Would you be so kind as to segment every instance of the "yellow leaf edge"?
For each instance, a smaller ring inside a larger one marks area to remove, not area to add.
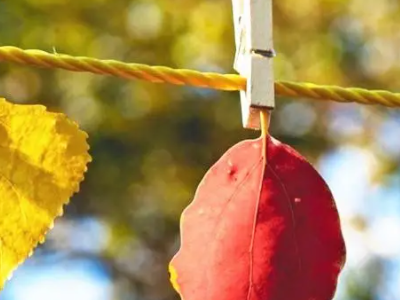
[[[178,281],[178,277],[179,277],[177,269],[173,265],[175,257],[179,254],[180,248],[178,252],[179,253],[176,253],[174,257],[170,262],[168,265],[168,270],[170,277],[169,279],[171,284],[174,289],[178,294],[180,296],[181,300],[184,300],[180,285],[179,285]],[[182,229],[184,224],[185,216],[185,212],[183,212],[180,217],[180,232],[182,233],[183,230]]]
[[[178,274],[176,270],[172,264],[170,263],[168,266],[168,270],[170,274],[170,281],[172,285],[175,290],[181,297],[182,299],[181,291],[180,287],[178,283]]]
[[[48,111],[47,107],[43,105],[37,104],[16,104],[9,101],[5,97],[0,97],[0,102],[6,103],[13,106],[27,107],[28,106],[34,107],[43,112],[47,114],[52,115],[56,117],[61,118],[66,122],[75,127],[77,134],[84,138],[86,147],[85,151],[82,155],[84,159],[84,166],[82,172],[82,174],[76,181],[71,194],[62,204],[58,213],[53,220],[46,229],[39,237],[37,241],[33,245],[31,250],[26,257],[17,262],[13,269],[11,270],[6,278],[0,281],[0,293],[4,288],[5,283],[10,280],[13,276],[15,272],[25,261],[33,255],[36,248],[41,244],[45,242],[47,233],[54,227],[56,219],[63,216],[64,210],[64,206],[68,205],[72,196],[80,191],[80,184],[84,181],[85,177],[84,175],[88,170],[88,163],[92,162],[92,158],[90,154],[89,155],[90,146],[87,141],[89,136],[86,132],[80,129],[78,123],[72,120],[66,115],[60,112],[54,112]]]

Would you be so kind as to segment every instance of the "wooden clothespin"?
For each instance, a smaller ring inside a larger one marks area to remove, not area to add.
[[[247,86],[246,91],[241,91],[241,101],[243,125],[245,128],[260,129],[260,109],[274,109],[274,80],[272,62],[272,58],[276,55],[273,49],[272,26],[272,0],[232,0],[235,30],[236,54],[234,65],[235,70],[241,75],[247,79]]]

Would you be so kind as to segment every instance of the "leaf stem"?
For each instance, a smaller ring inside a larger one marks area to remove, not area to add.
[[[261,137],[263,140],[263,155],[266,161],[267,155],[267,144],[269,132],[270,118],[270,116],[271,114],[269,109],[263,109],[261,110],[260,111],[261,131]]]

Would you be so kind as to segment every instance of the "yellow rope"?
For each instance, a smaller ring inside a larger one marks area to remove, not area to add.
[[[246,86],[246,79],[236,74],[222,74],[182,69],[175,69],[159,66],[153,66],[131,63],[125,63],[113,60],[102,60],[86,57],[77,57],[61,54],[52,54],[38,50],[24,50],[16,47],[4,46],[0,48],[0,61],[31,65],[39,67],[50,68],[58,68],[72,71],[111,75],[128,79],[139,79],[157,83],[167,83],[179,85],[188,85],[229,91],[240,90],[245,90]],[[277,96],[310,98],[324,100],[331,100],[339,102],[356,102],[364,104],[378,104],[391,107],[400,107],[400,93],[393,93],[386,91],[373,91],[357,88],[346,88],[335,86],[325,86],[308,83],[299,83],[283,81],[277,81],[275,84],[275,92]]]

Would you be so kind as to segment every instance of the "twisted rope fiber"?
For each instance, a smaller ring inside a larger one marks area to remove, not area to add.
[[[222,74],[207,72],[202,72],[184,69],[175,69],[159,66],[153,66],[131,63],[125,63],[113,60],[103,60],[87,57],[75,57],[63,54],[53,54],[38,50],[24,50],[16,47],[4,46],[0,48],[0,61],[9,62],[47,68],[56,68],[79,72],[89,72],[97,74],[102,74],[111,75],[127,79],[139,79],[149,81],[155,83],[168,83],[178,85],[186,85],[230,91],[242,90],[246,90],[246,79],[236,74]],[[308,98],[323,100],[331,100],[339,102],[355,102],[363,104],[378,104],[390,107],[400,107],[400,93],[394,93],[378,90],[374,91],[358,88],[346,88],[335,86],[329,86],[317,85],[309,83],[299,83],[283,81],[277,81],[275,84],[275,92],[277,96]]]

